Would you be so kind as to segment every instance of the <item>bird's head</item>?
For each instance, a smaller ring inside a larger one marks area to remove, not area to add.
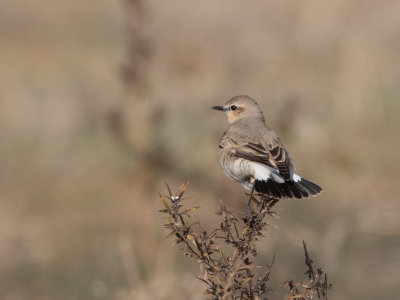
[[[228,119],[228,123],[233,123],[238,120],[245,117],[251,117],[260,118],[264,119],[263,115],[256,101],[250,97],[244,95],[240,95],[234,97],[229,100],[222,106],[213,106],[212,109],[218,110],[226,112]]]

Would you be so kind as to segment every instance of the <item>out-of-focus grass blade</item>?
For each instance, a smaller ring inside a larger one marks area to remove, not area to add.
[[[182,214],[186,214],[193,211],[198,210],[196,209],[200,208],[200,206],[197,206],[190,208],[183,211]]]
[[[165,196],[160,195],[160,200],[164,206],[167,211],[168,212],[170,213],[171,212],[171,208],[164,197]]]

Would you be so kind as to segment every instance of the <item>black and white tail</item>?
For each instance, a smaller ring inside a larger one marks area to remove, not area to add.
[[[322,188],[319,186],[301,177],[297,182],[292,180],[281,183],[276,182],[270,178],[266,180],[255,180],[254,187],[255,191],[264,194],[266,194],[274,198],[280,199],[283,198],[302,198],[306,197],[315,196],[322,192]]]

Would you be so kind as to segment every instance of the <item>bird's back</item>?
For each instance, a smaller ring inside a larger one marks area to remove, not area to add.
[[[227,136],[235,138],[235,141],[239,143],[243,142],[246,143],[250,142],[260,144],[267,150],[269,150],[276,144],[281,142],[275,132],[268,127],[265,123],[263,119],[250,117],[248,118],[243,118],[230,125],[222,138],[222,140]]]

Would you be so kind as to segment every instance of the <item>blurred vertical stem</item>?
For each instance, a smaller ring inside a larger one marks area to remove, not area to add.
[[[128,162],[132,160],[135,171],[139,169],[147,170],[147,158],[150,147],[150,134],[152,131],[152,112],[149,102],[148,88],[149,84],[148,71],[151,58],[151,44],[148,32],[148,12],[145,6],[145,1],[141,0],[124,0],[127,39],[125,60],[121,67],[121,79],[126,89],[127,95],[126,100],[112,108],[109,112],[107,118],[109,128],[112,135],[117,144],[126,153],[124,162],[124,166],[129,166]],[[142,178],[147,179],[144,173]]]
[[[150,39],[148,35],[146,23],[147,12],[143,0],[125,0],[127,17],[128,44],[127,55],[127,61],[122,68],[122,73],[123,79],[130,92],[137,100],[142,100],[147,97],[148,77],[147,69],[151,56]]]

